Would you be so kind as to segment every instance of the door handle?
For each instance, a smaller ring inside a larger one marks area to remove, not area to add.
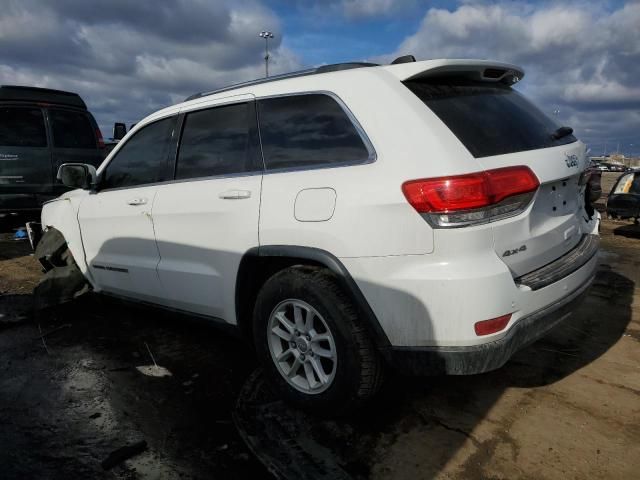
[[[147,199],[146,198],[138,197],[140,198],[135,198],[127,200],[127,204],[133,206],[144,205],[147,203]]]
[[[219,199],[230,199],[234,200],[241,199],[246,199],[251,197],[251,191],[245,190],[229,190],[219,194]]]

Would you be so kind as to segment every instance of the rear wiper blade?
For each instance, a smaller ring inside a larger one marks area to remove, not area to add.
[[[574,130],[570,127],[566,126],[561,126],[551,134],[552,139],[557,140],[564,137],[572,134]]]

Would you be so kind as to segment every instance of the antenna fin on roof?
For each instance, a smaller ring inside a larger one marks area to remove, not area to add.
[[[412,55],[405,55],[397,58],[391,62],[391,65],[399,64],[416,62],[416,58]]]

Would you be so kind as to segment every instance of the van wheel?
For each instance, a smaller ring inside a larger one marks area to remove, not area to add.
[[[268,379],[288,402],[311,413],[322,416],[346,413],[375,394],[381,384],[383,367],[377,351],[358,318],[352,301],[338,285],[333,274],[325,269],[299,266],[286,269],[276,274],[267,281],[259,292],[254,310],[253,333],[257,353],[264,366]]]

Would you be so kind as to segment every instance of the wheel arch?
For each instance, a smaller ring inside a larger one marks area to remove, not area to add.
[[[267,245],[253,248],[247,251],[241,260],[236,281],[235,296],[236,316],[237,324],[242,335],[248,339],[252,339],[252,320],[253,310],[258,292],[264,283],[276,273],[286,268],[301,265],[322,267],[331,271],[335,276],[338,283],[350,296],[353,300],[357,309],[358,316],[362,319],[373,342],[379,348],[388,347],[390,343],[375,314],[356,283],[340,260],[329,252],[318,248],[292,245]]]

